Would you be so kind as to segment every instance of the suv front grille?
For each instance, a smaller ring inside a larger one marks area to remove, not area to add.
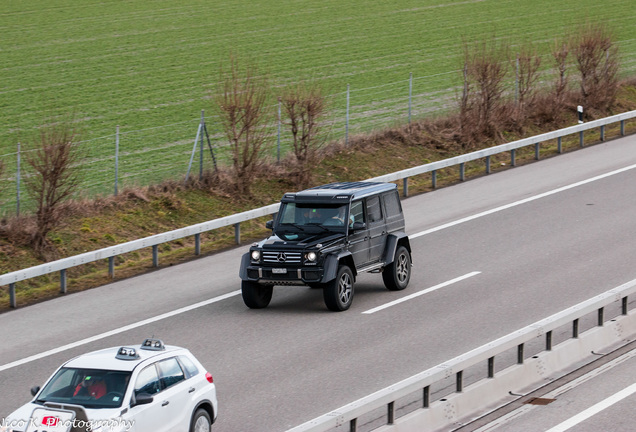
[[[282,265],[287,264],[301,264],[301,252],[273,251],[263,251],[263,262]]]

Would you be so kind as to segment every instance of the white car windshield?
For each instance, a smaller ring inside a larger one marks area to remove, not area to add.
[[[94,369],[62,368],[54,375],[38,395],[35,402],[41,404],[45,402],[66,403],[80,405],[86,408],[116,408],[121,406],[131,373],[124,371],[115,371]]]

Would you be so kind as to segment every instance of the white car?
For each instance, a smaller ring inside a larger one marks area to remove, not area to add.
[[[31,391],[35,398],[5,418],[0,430],[19,432],[192,432],[209,432],[217,416],[218,402],[212,376],[187,349],[165,345],[159,339],[147,339],[138,347],[114,347],[85,354],[67,361],[51,376],[42,389],[34,387]]]

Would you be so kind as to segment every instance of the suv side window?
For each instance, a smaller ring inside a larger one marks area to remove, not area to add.
[[[134,392],[135,396],[141,393],[145,393],[153,395],[161,391],[161,387],[159,379],[155,365],[153,364],[143,369],[139,374],[135,383]]]
[[[356,201],[351,204],[350,213],[350,217],[352,217],[353,218],[353,222],[365,222],[363,207],[363,205],[361,201]]]
[[[398,195],[398,191],[393,191],[395,192],[388,193],[383,196],[385,205],[385,209],[388,217],[400,215],[402,212],[401,204]]]
[[[179,356],[178,358],[180,362],[185,370],[187,374],[187,378],[193,377],[199,373],[199,371],[196,365],[186,356]]]
[[[379,196],[375,196],[367,199],[367,206],[368,222],[371,223],[376,222],[382,220],[382,212],[380,204],[380,200]]]
[[[179,363],[175,357],[158,362],[157,364],[160,374],[160,378],[162,382],[164,389],[169,387],[181,381],[185,380],[185,376],[183,371]]]

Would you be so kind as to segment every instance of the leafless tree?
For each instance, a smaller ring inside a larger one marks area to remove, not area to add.
[[[580,87],[584,106],[589,109],[606,111],[615,103],[618,89],[618,80],[617,75],[619,64],[617,45],[613,43],[614,36],[604,24],[587,24],[571,39],[572,50],[576,59],[578,70],[580,74]]]
[[[567,67],[567,62],[570,52],[568,45],[562,41],[555,41],[552,51],[552,56],[554,60],[554,65],[556,72],[556,78],[553,89],[554,98],[554,102],[553,106],[556,114],[564,109],[568,84]]]
[[[296,165],[296,186],[300,189],[307,187],[311,181],[312,169],[319,159],[319,150],[324,141],[320,136],[321,128],[320,122],[326,113],[326,100],[320,88],[314,84],[299,84],[283,93],[280,99],[286,115],[286,123],[290,128],[293,139],[293,148]]]
[[[523,47],[517,57],[515,67],[517,71],[517,99],[515,116],[514,120],[521,130],[526,118],[527,108],[533,104],[536,92],[535,86],[539,76],[538,72],[541,64],[541,58],[532,47]]]
[[[36,202],[36,227],[32,235],[32,244],[35,250],[42,254],[46,246],[46,237],[48,233],[58,226],[62,219],[61,204],[75,193],[79,185],[79,152],[75,143],[79,137],[76,131],[69,123],[40,127],[39,143],[35,144],[33,150],[27,153],[26,160],[31,171],[24,179],[28,194]]]
[[[269,92],[269,88],[266,79],[257,75],[257,68],[251,64],[247,64],[242,70],[238,60],[233,54],[230,58],[229,69],[225,70],[221,66],[220,77],[221,88],[216,97],[216,103],[221,120],[222,126],[231,146],[232,154],[232,166],[236,191],[241,194],[249,196],[251,184],[265,144],[269,136],[267,128],[269,116],[266,111],[266,103]]]
[[[500,128],[500,120],[504,89],[504,81],[507,71],[505,65],[507,54],[506,50],[499,47],[493,42],[471,46],[464,44],[464,91],[459,111],[465,111],[462,115],[462,140],[465,148],[471,145],[482,137],[495,137]]]

